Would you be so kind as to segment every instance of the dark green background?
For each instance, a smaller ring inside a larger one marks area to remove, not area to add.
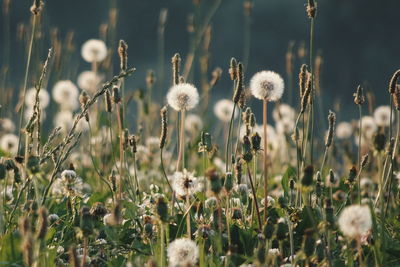
[[[347,108],[352,102],[352,94],[358,84],[366,84],[377,96],[377,104],[387,103],[387,86],[391,75],[400,66],[399,61],[400,55],[399,20],[400,0],[319,0],[318,11],[315,27],[315,51],[321,51],[323,56],[322,84],[326,110],[332,107],[335,99],[340,99]],[[117,4],[119,9],[118,37],[126,40],[129,45],[129,62],[138,69],[137,75],[129,79],[129,85],[132,89],[144,85],[144,76],[148,68],[157,69],[157,25],[160,8],[166,7],[169,11],[165,35],[166,39],[166,63],[175,52],[180,52],[184,59],[189,45],[186,25],[187,15],[195,10],[190,0],[118,0]],[[309,21],[305,13],[305,0],[255,0],[251,28],[251,46],[250,57],[246,82],[254,72],[264,69],[271,69],[285,75],[285,55],[289,41],[301,42],[309,40]],[[224,70],[223,80],[214,92],[215,99],[230,95],[230,84],[227,73],[228,60],[233,56],[239,59],[243,57],[243,28],[244,21],[242,0],[224,0],[212,22],[213,34],[211,49],[212,56],[210,67],[221,66]],[[53,27],[59,27],[61,37],[69,30],[73,29],[76,33],[76,41],[79,46],[87,39],[98,37],[98,29],[100,24],[107,21],[109,0],[47,0],[44,13],[46,22]],[[23,0],[13,0],[12,5],[11,27],[14,32],[18,21],[28,22],[30,17],[29,8],[31,1]],[[23,62],[13,62],[15,73],[23,73]],[[80,59],[79,69],[86,69],[91,67]],[[301,62],[296,62],[296,76]],[[214,0],[203,0],[209,6]],[[168,88],[165,83],[163,93]]]

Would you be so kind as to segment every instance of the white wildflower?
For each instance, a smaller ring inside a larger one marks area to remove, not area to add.
[[[228,99],[221,99],[223,100],[219,100],[214,106],[214,113],[218,119],[225,123],[230,122],[231,119],[234,106],[234,102]],[[235,118],[237,118],[238,114],[238,112],[235,112],[234,117]]]
[[[15,131],[15,125],[13,121],[7,118],[3,118],[1,119],[0,120],[0,132],[9,133],[11,133]]]
[[[351,124],[352,123],[346,122],[341,122],[336,125],[336,137],[339,139],[346,139],[352,136],[353,132],[353,128]]]
[[[275,121],[277,122],[282,120],[286,120],[293,121],[296,119],[296,113],[295,111],[290,105],[286,104],[282,103],[284,104],[280,104],[275,107],[272,114]]]
[[[355,238],[360,237],[368,232],[371,228],[372,224],[372,220],[370,210],[368,206],[362,205],[352,205],[345,208],[341,213],[338,222],[340,229],[344,235],[350,238]]]
[[[185,265],[196,266],[199,255],[199,250],[197,244],[193,241],[189,239],[185,238],[181,238],[175,240],[168,245],[167,254],[169,262],[169,266],[173,267],[178,266],[187,266]]]
[[[193,173],[189,172],[185,169],[181,172],[175,172],[173,177],[172,186],[174,190],[178,196],[186,196],[187,194],[191,195],[198,191],[199,191],[198,183],[197,179],[194,175]]]
[[[34,105],[36,100],[36,88],[31,88],[27,90],[25,98],[25,104],[28,108],[29,107],[33,108]],[[42,88],[39,92],[39,105],[41,109],[45,109],[49,104],[50,100],[49,94],[46,90]]]
[[[284,89],[284,82],[280,75],[272,71],[262,71],[255,74],[252,78],[250,82],[250,89],[254,97],[262,100],[266,99],[269,101],[275,101],[279,100],[282,96]]]
[[[203,122],[199,115],[193,114],[189,114],[186,116],[185,123],[185,130],[191,133],[195,134],[200,133],[203,128]]]
[[[103,61],[106,58],[107,54],[107,49],[106,45],[103,40],[93,39],[88,39],[82,46],[81,52],[82,58],[86,61],[90,63]]]
[[[79,87],[81,89],[91,93],[95,93],[100,87],[102,82],[102,77],[95,72],[93,71],[82,71],[84,72],[80,73],[77,79],[77,83]]]
[[[377,129],[377,126],[373,117],[369,116],[365,116],[361,118],[362,120],[362,133],[367,139],[371,139],[372,137],[375,133]]]
[[[391,110],[389,106],[381,106],[377,108],[376,108],[373,115],[374,117],[375,122],[378,126],[385,127],[389,126],[390,124],[390,110]],[[392,113],[392,121],[394,120],[394,116]]]
[[[74,83],[69,80],[61,80],[63,81],[58,81],[54,86],[52,92],[53,99],[60,105],[62,109],[73,110],[80,106],[79,105],[78,99],[79,97],[79,93],[78,89]]]
[[[14,155],[16,155],[18,152],[18,138],[16,135],[12,134],[6,134],[2,136],[0,140],[0,147],[2,150]]]
[[[198,104],[199,100],[199,95],[196,87],[195,87],[191,84],[185,83],[181,83],[170,88],[170,89],[167,95],[167,101],[170,106],[174,109],[178,111],[184,110],[188,110],[192,109]]]
[[[85,186],[81,178],[77,176],[76,172],[72,170],[65,170],[61,173],[61,177],[60,179],[56,179],[52,187],[52,193],[55,195],[62,197],[67,196],[71,197],[76,196],[82,196],[85,189]]]

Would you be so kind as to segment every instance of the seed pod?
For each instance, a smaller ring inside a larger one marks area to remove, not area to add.
[[[306,88],[305,90],[301,100],[301,111],[299,112],[303,113],[305,112],[308,104],[310,100],[310,96],[312,88],[312,77],[310,73],[308,71],[307,78]]]
[[[250,118],[250,119],[249,123],[252,128],[254,128],[256,123],[256,121],[254,113],[251,113]]]
[[[232,190],[233,186],[233,176],[231,172],[227,172],[225,176],[225,178],[224,187],[227,193],[228,193]]]
[[[394,94],[396,90],[396,87],[398,79],[400,76],[400,69],[396,71],[393,75],[390,81],[389,86],[389,92],[390,94]]]
[[[303,186],[308,186],[312,185],[313,181],[313,174],[314,168],[311,164],[304,169],[304,171],[303,176],[301,182]]]
[[[238,184],[241,184],[242,172],[242,164],[240,160],[238,160],[235,165],[235,174],[237,181]]]
[[[266,239],[269,240],[271,239],[275,231],[275,227],[271,220],[268,220],[266,224],[264,225],[263,229],[263,233]]]
[[[171,63],[172,63],[173,79],[173,85],[175,85],[179,84],[179,75],[180,77],[179,71],[179,67],[181,59],[180,60],[180,56],[177,52],[172,58]]]
[[[233,208],[232,211],[232,219],[234,219],[239,220],[243,218],[242,211],[241,209],[237,208]]]
[[[353,167],[350,169],[348,177],[346,183],[352,185],[355,181],[356,176],[357,178],[357,170],[355,166],[351,166]]]
[[[128,52],[128,47],[127,43],[123,40],[120,40],[119,43],[118,52],[120,60],[120,67],[121,71],[125,71],[127,70]]]
[[[326,147],[330,147],[332,143],[335,127],[336,117],[335,113],[331,111],[329,111],[328,120],[329,124],[328,133],[325,144]]]
[[[167,107],[165,106],[161,109],[160,113],[161,117],[161,130],[160,141],[159,145],[160,149],[163,149],[165,145],[168,132],[168,128],[167,113]]]
[[[110,176],[109,175],[109,180],[111,183],[113,192],[116,192],[117,188],[116,183],[116,179],[115,172],[116,171],[112,170]]]
[[[235,58],[231,58],[229,70],[229,72],[231,80],[236,80],[237,78],[237,62]]]
[[[261,150],[261,139],[260,135],[256,132],[251,136],[251,139],[252,149],[256,152],[260,150]]]
[[[95,202],[92,206],[90,210],[90,213],[93,217],[98,218],[103,218],[108,212],[108,211],[102,202]]]
[[[201,134],[201,145],[207,150],[205,151],[211,152],[213,147],[212,146],[211,136],[210,134],[203,131]]]
[[[137,139],[135,135],[130,135],[129,138],[129,146],[130,144],[132,154],[135,154],[137,151],[137,142],[136,138]]]
[[[245,88],[243,85],[243,89],[240,95],[238,103],[239,108],[242,110],[246,107],[246,97]]]
[[[212,78],[210,82],[210,87],[214,87],[220,79],[222,74],[222,69],[218,67],[214,69],[212,73]]]
[[[394,105],[396,109],[400,111],[400,88],[397,84],[395,92],[392,94],[393,98]]]
[[[244,89],[243,72],[243,66],[241,62],[239,62],[239,64],[237,66],[237,81],[235,90],[233,98],[233,102],[236,104],[237,104]]]
[[[105,103],[106,111],[110,113],[112,112],[112,100],[111,95],[109,91],[110,90],[106,90],[105,95]]]
[[[303,247],[304,253],[305,253],[307,257],[311,257],[313,255],[315,248],[315,240],[313,237],[313,230],[311,229],[306,229],[305,231]]]
[[[34,0],[33,3],[33,4],[30,9],[31,13],[36,16],[39,15],[42,10],[42,9],[44,5],[43,1],[39,0]]]
[[[251,161],[253,156],[252,153],[252,148],[251,143],[249,137],[245,135],[243,138],[242,147],[243,148],[242,157],[244,161],[249,162]]]
[[[127,149],[129,144],[130,144],[129,141],[129,131],[126,127],[123,131],[123,149],[125,150]]]
[[[374,148],[379,152],[384,150],[386,142],[386,137],[383,131],[381,130],[374,134],[373,139]]]
[[[354,98],[354,102],[356,105],[360,105],[364,104],[365,100],[363,89],[360,84],[357,88],[356,93],[353,94]]]
[[[218,195],[220,192],[222,188],[221,180],[219,176],[214,168],[211,168],[206,171],[205,176],[209,179],[210,183],[210,188],[212,192],[216,195]]]
[[[165,200],[162,196],[161,196],[157,198],[156,205],[157,213],[159,216],[161,221],[163,222],[167,222],[168,220],[168,206]]]
[[[112,99],[115,104],[117,104],[121,102],[121,96],[119,91],[119,87],[115,85],[114,85],[112,89]]]
[[[242,112],[242,120],[246,123],[244,124],[249,124],[250,120],[250,116],[252,112],[251,113],[251,108],[249,107],[248,106],[244,112]]]
[[[289,184],[289,188],[292,190],[296,189],[295,188],[295,180],[294,179],[290,179]]]
[[[369,154],[365,154],[362,159],[361,163],[361,167],[363,168],[367,165],[369,157]]]
[[[317,10],[316,5],[314,1],[315,0],[308,0],[308,4],[306,8],[307,14],[310,19],[311,19],[315,18]]]
[[[279,221],[277,225],[277,229],[276,234],[277,240],[281,240],[279,241],[285,240],[288,232],[288,227],[284,221]]]
[[[90,209],[88,207],[84,207],[81,209],[80,220],[80,228],[83,234],[83,236],[87,237],[93,233],[93,226],[92,217],[90,213]]]
[[[88,93],[84,90],[83,89],[79,97],[79,101],[81,105],[82,108],[82,110],[88,101],[89,99],[89,97]]]
[[[307,68],[308,68],[306,64],[303,64],[300,69],[299,78],[299,83],[300,95],[300,99],[302,99],[306,89],[307,79],[307,72],[308,74]]]
[[[329,174],[329,182],[332,187],[333,183],[334,185],[336,181],[335,182],[335,177],[334,173],[332,169],[330,169]]]
[[[38,239],[44,239],[46,235],[48,226],[47,219],[47,210],[43,205],[39,210],[39,226],[37,236]]]

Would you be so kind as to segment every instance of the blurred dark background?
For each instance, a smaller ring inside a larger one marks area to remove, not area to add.
[[[400,51],[399,47],[400,39],[398,35],[400,0],[375,1],[371,0],[319,0],[315,28],[315,54],[320,53],[323,59],[321,82],[325,111],[333,107],[336,100],[340,99],[343,108],[352,109],[352,94],[359,83],[375,93],[377,105],[387,103],[387,86],[391,75],[399,66]],[[145,86],[145,76],[148,69],[158,70],[157,33],[159,13],[162,8],[168,9],[168,17],[165,30],[165,61],[167,81],[154,93],[161,100],[167,89],[170,81],[170,59],[175,52],[179,52],[184,60],[188,52],[190,35],[187,30],[188,15],[195,12],[195,8],[191,0],[47,0],[45,4],[43,16],[45,24],[59,29],[60,39],[64,38],[68,30],[74,30],[78,56],[80,57],[80,46],[87,39],[99,37],[99,25],[108,21],[109,7],[116,3],[118,10],[117,39],[125,39],[129,45],[129,63],[137,68],[137,73],[129,79],[128,86],[133,89]],[[250,80],[251,75],[260,70],[269,69],[279,72],[287,80],[285,68],[285,55],[288,49],[289,42],[294,41],[294,53],[303,41],[308,49],[310,22],[306,15],[305,8],[306,0],[254,0],[250,29],[250,55],[246,72],[246,82]],[[243,0],[223,0],[212,20],[212,37],[210,51],[210,72],[218,65],[224,70],[222,79],[213,92],[213,101],[223,97],[231,97],[231,87],[227,70],[230,58],[235,57],[241,61],[244,56],[244,42],[245,20],[243,9]],[[16,39],[16,29],[19,22],[29,23],[31,0],[11,0],[11,42]],[[12,75],[14,86],[20,86],[16,77],[23,74],[25,64],[20,49],[15,52],[11,49],[10,55]],[[202,14],[207,14],[216,0],[201,0]],[[294,86],[297,82],[297,74],[301,64],[306,62],[301,61],[296,57],[294,68]],[[90,68],[89,64],[78,58],[78,64],[70,67],[81,70]],[[4,44],[4,27],[1,27],[0,41]],[[44,42],[43,52],[51,44]],[[196,84],[198,76],[192,76]],[[285,91],[286,102],[288,95]]]

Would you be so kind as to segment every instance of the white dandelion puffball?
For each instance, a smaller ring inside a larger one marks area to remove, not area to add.
[[[59,127],[61,127],[63,132],[66,132],[71,129],[73,121],[73,113],[67,110],[62,110],[55,115],[54,122],[54,126]]]
[[[0,119],[0,132],[11,133],[15,131],[15,125],[13,121],[7,118],[4,118]]]
[[[82,46],[81,53],[82,57],[85,61],[90,63],[95,62],[100,62],[102,61],[106,58],[107,54],[107,49],[106,45],[102,40],[94,39],[90,39],[85,42]]]
[[[53,99],[60,105],[62,109],[74,110],[75,109],[79,106],[78,97],[79,99],[79,93],[78,89],[74,83],[69,80],[61,80],[63,81],[58,81],[54,86],[52,91]]]
[[[284,89],[284,82],[280,75],[272,71],[262,71],[257,73],[251,78],[250,85],[250,89],[253,96],[259,99],[263,100],[265,99],[269,101],[277,101],[282,97]]]
[[[369,116],[365,116],[361,118],[362,122],[362,133],[367,139],[371,139],[373,135],[374,135],[378,128],[373,117]]]
[[[362,205],[352,205],[345,208],[341,213],[338,222],[340,229],[344,235],[350,238],[356,238],[366,234],[371,228],[372,224],[372,220],[370,210],[368,206]]]
[[[101,85],[103,77],[92,71],[82,71],[84,72],[80,73],[77,79],[77,83],[79,87],[81,89],[91,93],[95,93],[99,88]]]
[[[197,262],[199,255],[199,251],[198,247],[196,243],[190,239],[186,238],[181,238],[175,240],[168,245],[167,254],[169,262],[169,266],[173,267],[178,266],[195,266]]]
[[[376,108],[373,115],[374,117],[375,122],[378,126],[385,127],[389,126],[390,124],[390,107],[388,106],[381,106],[377,108]],[[392,113],[392,121],[394,120],[394,116]]]
[[[275,121],[277,122],[283,120],[289,121],[292,120],[294,121],[296,118],[296,113],[295,111],[290,105],[282,103],[275,107],[272,114]]]
[[[29,107],[33,108],[36,98],[36,88],[29,88],[31,89],[27,90],[25,98],[25,104],[28,108]],[[42,88],[39,92],[39,105],[41,109],[44,109],[49,105],[50,99],[48,92],[44,89]]]
[[[228,99],[221,99],[223,100],[219,100],[214,106],[214,113],[218,119],[225,123],[230,122],[231,119],[234,106],[234,102]],[[236,111],[233,118],[237,118],[238,114]]]
[[[26,121],[30,120],[30,119],[32,116],[34,112],[33,107],[27,107],[24,111],[24,118]],[[42,123],[46,118],[46,114],[45,110],[40,110],[40,119]]]
[[[187,194],[191,195],[198,191],[198,182],[196,177],[195,177],[193,173],[189,172],[185,169],[181,172],[175,172],[173,177],[172,186],[174,190],[178,196],[186,196]]]
[[[353,128],[351,124],[352,123],[346,122],[341,122],[336,125],[336,135],[338,139],[346,139],[351,137],[353,133]]]
[[[186,131],[194,133],[199,132],[203,129],[203,122],[199,115],[193,114],[189,114],[186,116],[185,123],[185,127]]]
[[[170,106],[174,109],[178,111],[187,110],[193,109],[198,104],[199,100],[199,96],[198,91],[196,87],[190,84],[186,83],[180,83],[182,84],[175,85],[171,87],[167,95],[167,101]]]
[[[5,151],[11,154],[16,155],[18,152],[18,138],[16,135],[12,134],[6,134],[2,136],[0,140],[0,148]]]

